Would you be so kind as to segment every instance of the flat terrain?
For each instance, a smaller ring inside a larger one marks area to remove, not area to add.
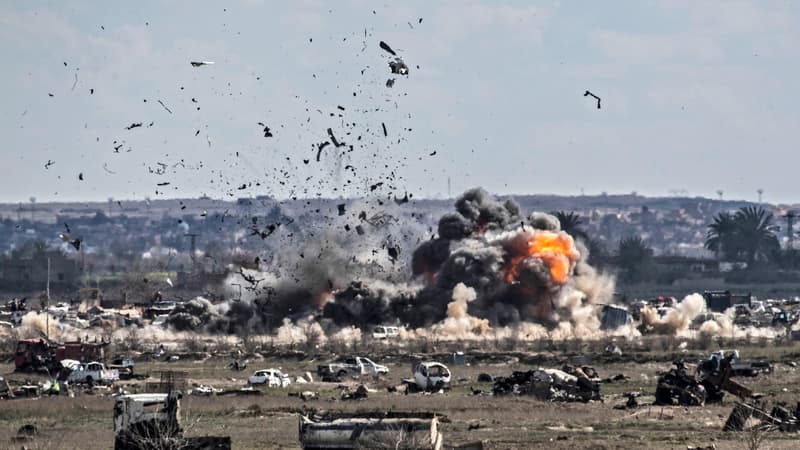
[[[230,395],[210,397],[186,396],[182,403],[183,421],[189,435],[230,435],[236,449],[279,448],[298,448],[297,431],[298,413],[310,409],[349,411],[430,411],[446,416],[443,426],[446,444],[484,441],[487,448],[618,449],[645,448],[682,449],[713,444],[719,449],[748,449],[753,438],[763,438],[760,448],[783,449],[798,448],[800,436],[786,433],[727,433],[720,431],[735,401],[728,396],[722,404],[702,407],[651,407],[658,371],[667,370],[675,354],[655,350],[647,354],[632,352],[620,357],[595,357],[593,363],[602,378],[622,373],[631,378],[602,385],[603,402],[583,403],[554,403],[538,401],[530,397],[498,397],[474,395],[473,390],[491,391],[491,383],[476,382],[478,374],[508,375],[513,371],[541,367],[559,367],[570,359],[568,354],[514,352],[487,354],[467,354],[467,365],[450,365],[453,372],[453,388],[445,394],[400,394],[387,392],[387,387],[410,375],[410,363],[403,357],[389,354],[374,358],[390,367],[390,376],[377,380],[369,378],[360,381],[377,390],[363,401],[338,401],[340,383],[293,384],[287,389],[262,389],[262,395]],[[0,401],[0,447],[36,449],[109,449],[113,444],[111,392],[89,394],[78,388],[74,399],[65,396]],[[163,370],[186,370],[191,384],[207,384],[219,388],[243,387],[247,376],[257,369],[279,367],[294,377],[308,371],[314,373],[319,360],[297,354],[288,356],[250,357],[248,369],[238,373],[225,368],[230,358],[216,356],[193,359],[191,354],[174,363],[143,361],[137,365],[137,372],[154,374]],[[739,347],[743,357],[767,357],[776,362],[775,374],[739,380],[774,400],[784,400],[793,406],[800,397],[800,371],[790,364],[798,355],[800,347],[767,345]],[[36,423],[42,434],[33,440],[22,443],[12,441],[19,426]],[[626,401],[622,394],[629,391],[642,391],[638,409],[616,410],[611,407]],[[0,373],[14,385],[26,379],[41,377],[13,373],[13,364],[0,364]],[[311,389],[320,393],[320,400],[304,401],[287,394]],[[121,382],[120,387],[132,391],[141,388],[142,381]],[[695,361],[702,352],[692,351],[681,354],[689,361]],[[343,384],[355,386],[360,380],[350,380]]]

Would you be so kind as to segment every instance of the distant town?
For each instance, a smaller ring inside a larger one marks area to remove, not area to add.
[[[164,200],[120,201],[110,199],[105,203],[38,203],[33,198],[24,203],[0,205],[0,288],[5,296],[25,296],[45,290],[49,278],[50,290],[74,298],[81,288],[99,289],[128,302],[144,302],[168,289],[187,298],[201,294],[215,296],[214,287],[233,266],[266,270],[280,263],[282,253],[325,233],[340,233],[357,239],[364,234],[379,234],[382,223],[389,221],[420,224],[404,236],[384,237],[400,249],[399,262],[407,264],[414,245],[435,235],[438,218],[451,208],[454,200],[385,199],[381,200],[303,199],[279,201],[266,196],[226,201],[207,198]],[[766,295],[783,286],[789,293],[800,281],[794,239],[792,207],[702,198],[669,197],[650,198],[633,194],[586,196],[526,195],[512,197],[526,210],[553,213],[562,221],[562,228],[589,247],[592,264],[615,275],[621,296],[661,292],[682,295],[690,289],[713,289],[739,284]],[[749,209],[764,212],[767,232],[775,238],[773,246],[750,256],[745,250],[734,252],[714,247],[712,225],[721,216]]]

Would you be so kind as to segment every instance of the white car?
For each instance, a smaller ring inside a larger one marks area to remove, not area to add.
[[[395,326],[376,326],[373,330],[372,335],[373,339],[388,339],[397,338],[399,335],[399,328]]]
[[[263,370],[256,371],[253,375],[248,378],[248,385],[261,385],[265,384],[269,387],[287,387],[291,382],[289,376],[276,369],[269,369]]]
[[[414,377],[414,381],[419,389],[426,390],[437,390],[449,386],[451,379],[451,372],[445,365],[437,362],[423,362],[414,366],[413,373]]]

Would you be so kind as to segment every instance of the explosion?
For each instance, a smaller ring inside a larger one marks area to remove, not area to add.
[[[524,245],[523,255],[511,256],[506,272],[506,281],[510,283],[519,282],[519,274],[524,261],[529,258],[541,259],[548,268],[552,280],[559,285],[565,284],[576,262],[580,258],[580,254],[575,247],[572,237],[563,232],[542,231],[536,230],[531,232]]]
[[[329,335],[353,327],[363,329],[376,325],[399,324],[411,329],[435,331],[440,336],[479,337],[503,331],[503,327],[525,328],[524,335],[539,336],[549,333],[562,337],[599,332],[601,308],[597,305],[610,302],[614,287],[613,278],[596,272],[586,261],[588,253],[584,245],[562,230],[556,217],[542,213],[523,214],[514,200],[498,201],[481,188],[467,191],[455,201],[455,211],[441,216],[435,235],[425,241],[423,224],[396,224],[397,230],[381,229],[377,239],[348,240],[331,233],[322,235],[324,244],[308,242],[298,258],[284,261],[270,272],[242,271],[228,280],[231,286],[257,279],[259,288],[238,295],[239,299],[215,308],[202,308],[201,320],[179,321],[185,329],[202,329],[218,333],[259,332],[292,331],[291,320],[310,317]],[[398,253],[377,266],[373,255],[386,253],[375,249],[388,247],[384,241],[389,230],[395,236],[407,236],[405,243],[421,242],[410,256],[411,273],[407,272],[409,252]],[[284,260],[294,254],[286,249]]]

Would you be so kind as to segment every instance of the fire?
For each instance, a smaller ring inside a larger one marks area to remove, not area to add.
[[[527,235],[527,242],[522,249],[523,253],[512,256],[506,270],[506,282],[513,282],[518,281],[521,265],[527,258],[536,258],[542,260],[550,271],[551,279],[558,284],[563,284],[567,282],[570,272],[580,255],[575,247],[572,237],[568,233],[537,230]]]

